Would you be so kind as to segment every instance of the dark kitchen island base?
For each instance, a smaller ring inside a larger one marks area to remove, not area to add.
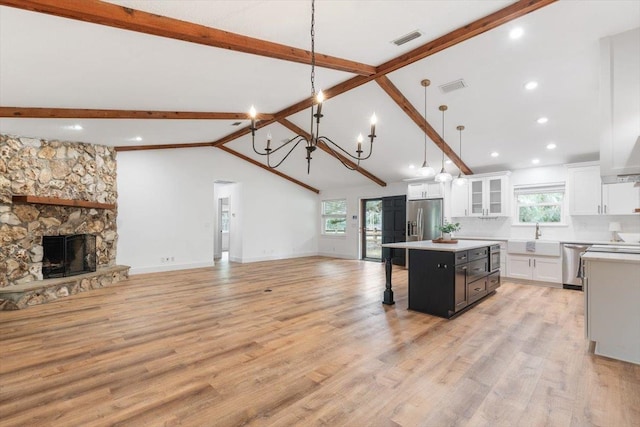
[[[390,244],[390,247],[409,249],[408,309],[449,319],[462,313],[493,293],[500,285],[500,273],[498,267],[490,265],[491,253],[499,248],[498,242],[478,242],[462,241],[455,245],[436,244],[431,242],[411,242],[404,244]],[[388,292],[391,292],[391,277],[388,273],[385,294],[385,304]]]

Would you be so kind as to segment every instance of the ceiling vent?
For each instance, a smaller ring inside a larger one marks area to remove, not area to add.
[[[242,122],[238,122],[240,121],[236,122],[235,122],[230,125],[232,126],[238,126],[242,124]]]
[[[392,41],[392,43],[396,45],[396,46],[400,46],[411,41],[416,39],[422,36],[421,32],[417,30],[416,30],[412,32]]]
[[[464,81],[463,79],[460,79],[455,81],[444,84],[440,86],[439,85],[440,90],[444,93],[448,93],[453,91],[467,87],[467,85]]]

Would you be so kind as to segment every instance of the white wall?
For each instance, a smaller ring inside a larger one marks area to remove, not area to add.
[[[402,182],[398,183],[391,183],[384,187],[374,184],[364,186],[345,188],[341,188],[321,191],[319,200],[346,199],[347,203],[347,228],[345,236],[328,236],[320,235],[318,249],[320,255],[353,259],[359,259],[360,231],[359,233],[360,219],[360,205],[362,199],[374,198],[407,194],[407,183]],[[316,225],[319,233],[321,227],[320,214],[319,209],[316,215],[318,219]],[[357,219],[353,219],[355,215]]]
[[[628,215],[572,216],[566,215],[565,224],[556,226],[541,226],[542,239],[553,240],[582,240],[609,241],[612,233],[608,231],[609,222],[620,222],[623,231],[636,233],[640,232],[640,217],[636,215]],[[455,221],[461,223],[462,229],[455,234],[459,237],[469,236],[503,238],[535,238],[535,226],[512,225],[512,218],[489,219],[475,218],[456,218]],[[563,165],[530,168],[511,171],[508,197],[510,211],[514,213],[513,192],[513,186],[518,185],[566,182],[567,176],[567,168]],[[568,212],[568,204],[565,204],[565,212]]]
[[[312,255],[318,252],[318,196],[311,192],[222,151],[211,147],[137,152],[119,152],[117,156],[118,166],[118,231],[119,235],[117,263],[132,266],[131,274],[208,266],[213,265],[215,218],[214,180],[224,180],[238,182],[238,194],[231,200],[232,218],[231,256],[235,261],[244,262]],[[162,262],[161,257],[170,257],[170,262]]]

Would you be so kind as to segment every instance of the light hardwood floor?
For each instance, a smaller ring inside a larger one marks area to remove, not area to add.
[[[212,268],[135,276],[116,285],[15,312],[0,312],[0,426],[158,426],[165,425],[204,426],[269,425],[286,426],[640,426],[640,366],[592,355],[583,336],[583,296],[580,292],[506,283],[491,297],[458,318],[450,321],[407,310],[406,270],[394,270],[395,307],[381,305],[385,271],[381,264],[316,257],[263,263],[218,265]]]

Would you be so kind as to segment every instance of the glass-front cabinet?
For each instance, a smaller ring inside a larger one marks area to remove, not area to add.
[[[508,188],[508,178],[505,174],[501,176],[494,176],[479,178],[471,178],[469,181],[469,216],[485,217],[498,216],[508,216],[508,210],[506,204]]]

